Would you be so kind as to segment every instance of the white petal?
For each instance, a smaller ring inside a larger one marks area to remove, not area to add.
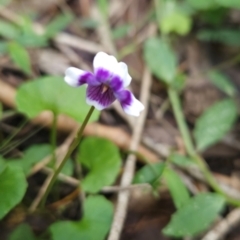
[[[123,86],[125,87],[129,86],[129,83],[130,85],[132,79],[128,72],[128,68],[126,64],[123,62],[119,62],[118,64],[118,68],[116,74],[121,77],[121,78],[123,82]]]
[[[91,106],[93,106],[98,110],[100,111],[104,109],[105,108],[107,107],[105,107],[98,102],[94,100],[92,100],[87,97],[86,98],[86,103]]]
[[[101,69],[101,68],[113,73],[116,68],[117,68],[118,64],[118,62],[115,57],[107,54],[103,52],[98,52],[94,58],[93,64],[95,72],[97,69]]]
[[[65,82],[69,84],[70,86],[77,87],[81,85],[79,81],[80,77],[86,72],[82,70],[74,67],[69,67],[65,72],[65,79],[64,77]]]
[[[131,105],[124,105],[123,108],[124,112],[130,115],[138,117],[140,114],[140,112],[144,110],[144,105],[132,95],[132,101]]]

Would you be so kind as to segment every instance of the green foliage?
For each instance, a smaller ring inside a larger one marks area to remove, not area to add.
[[[185,35],[190,31],[192,23],[191,18],[185,14],[184,14],[180,12],[175,12],[171,14],[162,19],[160,25],[162,33],[169,34],[167,33],[175,32],[180,35]]]
[[[36,240],[36,238],[33,233],[30,227],[30,226],[25,223],[21,224],[16,228],[14,230],[11,234],[8,240]]]
[[[166,182],[172,197],[175,205],[177,209],[179,209],[185,204],[189,201],[190,197],[189,193],[186,187],[183,183],[180,177],[172,169],[168,168],[167,167],[164,171],[163,176]]]
[[[197,145],[197,149],[201,151],[212,145],[218,141],[230,130],[234,123],[237,117],[237,111],[236,104],[231,100],[227,99],[216,103],[205,111],[201,117],[197,120],[196,125],[194,131],[194,135]]]
[[[190,5],[196,9],[201,10],[206,10],[214,8],[218,7],[217,6],[215,0],[203,0],[199,1],[193,0],[186,0]]]
[[[165,164],[163,163],[157,163],[153,164],[148,164],[143,167],[139,170],[137,172],[134,177],[133,182],[133,183],[137,184],[138,183],[148,183],[152,185],[162,176],[164,170]]]
[[[231,8],[240,8],[240,1],[238,0],[216,0],[217,3],[221,6]]]
[[[229,96],[232,97],[236,94],[235,86],[233,85],[231,81],[227,76],[223,74],[218,71],[210,71],[208,74],[208,76],[212,83]]]
[[[59,32],[64,29],[73,21],[74,17],[72,14],[68,13],[69,14],[63,14],[58,16],[51,22],[46,26],[45,32],[44,36],[48,38],[52,38],[54,36]]]
[[[187,12],[182,9],[176,1],[169,1],[163,2],[161,5],[159,10],[160,14],[161,20],[159,24],[161,29],[161,33],[168,34],[172,32],[176,33],[180,35],[185,35],[190,31],[192,23],[192,21],[190,17],[187,13]]]
[[[8,47],[9,53],[11,57],[15,64],[21,68],[26,74],[31,74],[31,67],[30,58],[28,53],[21,45],[16,42],[10,42],[8,45]]]
[[[30,147],[24,152],[22,157],[17,159],[12,159],[6,160],[7,165],[12,166],[17,166],[21,168],[27,176],[33,165],[37,163],[52,152],[51,146],[47,144],[42,144],[40,145],[33,145]]]
[[[185,156],[181,155],[177,153],[174,153],[169,156],[169,157],[172,163],[173,163],[178,166],[183,167],[189,167],[195,165],[195,163],[189,158]]]
[[[119,39],[125,37],[129,32],[132,27],[130,24],[126,24],[124,25],[118,26],[117,28],[113,29],[112,34],[113,39]]]
[[[66,221],[55,223],[50,227],[51,234],[53,240],[79,239],[90,240],[104,240],[110,228],[112,220],[113,214],[113,207],[111,203],[102,196],[89,196],[84,202],[84,206],[83,217],[80,221],[76,222],[77,221]]]
[[[211,193],[203,193],[196,196],[191,199],[181,208],[175,213],[173,215],[169,224],[163,229],[163,234],[174,237],[181,237],[194,236],[202,231],[206,230],[216,218],[223,208],[225,203],[225,201],[223,197],[217,194]]]
[[[114,144],[108,140],[101,138],[89,137],[84,140],[80,146],[79,160],[83,166],[90,170],[81,183],[83,187],[86,192],[95,193],[99,191],[102,187],[113,184],[120,170],[121,164],[121,159],[118,148]]]
[[[9,39],[13,39],[17,38],[20,33],[20,29],[16,26],[10,23],[6,22],[2,20],[0,20],[0,35],[5,38]]]
[[[210,41],[219,42],[226,45],[238,47],[240,46],[239,37],[240,39],[240,30],[238,29],[228,29],[220,28],[222,29],[214,30],[210,30],[206,29],[199,31],[197,35],[198,39],[202,40],[203,41]]]
[[[170,47],[163,39],[157,38],[151,38],[146,41],[144,48],[144,57],[147,64],[150,69],[158,78],[162,80],[166,83],[169,84],[173,82],[176,75],[177,61],[176,57],[174,53]]]
[[[30,119],[36,116],[45,110],[49,110],[58,114],[66,114],[74,119],[79,122],[83,122],[83,121],[89,110],[89,106],[86,104],[85,95],[85,88],[73,88],[69,86],[64,82],[63,78],[59,77],[47,76],[48,77],[43,77],[21,85],[17,92],[16,101],[17,107],[19,111],[25,113]],[[90,121],[98,120],[99,112],[95,111],[92,116]]]
[[[7,166],[2,159],[0,162],[0,195],[2,196],[0,199],[0,219],[1,219],[14,207],[21,201],[25,193],[27,188],[27,184],[24,173],[23,172],[21,168],[14,166]]]

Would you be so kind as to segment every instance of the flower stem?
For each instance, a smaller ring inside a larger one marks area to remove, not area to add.
[[[216,180],[212,174],[204,160],[196,153],[190,134],[183,114],[180,102],[180,100],[177,93],[174,89],[170,88],[169,87],[168,92],[168,93],[173,110],[177,123],[187,150],[188,155],[192,158],[199,167],[208,183],[215,191],[216,192],[224,196],[227,201],[231,204],[236,206],[240,206],[240,200],[232,198],[225,193],[218,184]]]
[[[92,106],[89,111],[86,117],[78,131],[77,134],[75,138],[71,144],[68,151],[58,167],[57,168],[44,194],[41,203],[40,201],[40,206],[42,209],[45,205],[46,200],[56,180],[58,175],[74,150],[75,150],[79,143],[82,137],[83,133],[84,130],[95,108]]]
[[[56,164],[56,156],[55,151],[57,144],[56,145],[57,137],[57,115],[54,111],[53,114],[53,119],[51,131],[50,140],[51,145],[52,149],[52,156],[53,166],[57,165]]]

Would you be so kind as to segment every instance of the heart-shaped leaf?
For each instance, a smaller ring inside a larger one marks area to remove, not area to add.
[[[79,160],[89,171],[89,172],[82,181],[82,185],[85,191],[89,192],[94,193],[98,192],[102,187],[113,184],[120,170],[121,164],[121,159],[118,148],[114,144],[108,140],[101,138],[93,137],[89,137],[84,140],[80,146]]]
[[[6,160],[6,163],[10,166],[16,166],[21,167],[26,175],[28,174],[32,166],[41,160],[48,155],[51,154],[52,150],[51,146],[47,144],[43,144],[39,145],[33,145],[24,152],[22,157],[17,159],[10,159]]]
[[[15,229],[14,230],[11,234],[8,240],[36,240],[36,238],[33,233],[32,228],[31,230],[30,226],[25,223],[24,223],[20,225]]]
[[[33,118],[45,110],[49,110],[58,114],[65,114],[73,118],[79,122],[83,122],[90,108],[86,103],[85,96],[86,95],[84,87],[77,88],[73,88],[69,86],[64,82],[63,78],[59,77],[47,76],[49,77],[43,77],[30,82],[24,84],[19,88],[17,92],[16,101],[17,107],[19,111],[25,113],[29,118]],[[98,119],[99,113],[98,111],[94,111],[89,121],[93,121]]]
[[[173,215],[169,224],[163,229],[163,234],[174,237],[182,237],[193,236],[208,228],[210,225],[216,218],[220,212],[224,208],[225,201],[223,197],[217,194],[211,193],[204,193],[196,196],[191,199],[181,208],[175,213]]]
[[[52,235],[53,240],[79,239],[88,240],[104,240],[110,228],[112,220],[113,212],[113,207],[111,203],[102,196],[89,196],[84,202],[84,206],[83,217],[80,221],[76,222],[66,221],[55,223],[50,227],[50,231]]]
[[[3,162],[5,161],[0,161],[0,196],[2,196],[0,199],[0,219],[1,219],[14,207],[21,201],[25,193],[27,188],[27,184],[24,173],[23,172],[21,168],[14,166],[8,166]]]
[[[196,125],[194,131],[194,136],[196,140],[198,150],[202,151],[203,150],[220,140],[231,128],[235,121],[237,117],[237,111],[236,104],[231,100],[227,99],[216,103],[205,111],[201,117],[197,120]]]

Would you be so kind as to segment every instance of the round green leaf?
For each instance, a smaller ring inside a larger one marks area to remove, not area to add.
[[[163,234],[174,237],[182,237],[193,236],[207,229],[210,225],[216,218],[219,213],[224,207],[225,201],[223,197],[217,194],[211,193],[204,193],[198,195],[191,199],[181,208],[175,213],[173,215],[169,224],[163,229]]]
[[[98,192],[102,187],[113,184],[120,170],[121,164],[121,159],[118,148],[114,144],[108,140],[101,138],[93,137],[89,137],[84,140],[80,146],[79,160],[89,171],[83,180],[82,185],[85,191],[89,192],[94,193]]]
[[[237,110],[236,105],[233,100],[227,99],[216,103],[205,111],[201,117],[197,120],[196,125],[194,131],[194,136],[197,144],[197,148],[201,151],[220,140],[231,128],[235,121],[237,117]]]
[[[21,168],[13,166],[6,166],[4,170],[0,173],[0,196],[2,196],[0,199],[0,219],[1,219],[14,207],[21,201],[25,193],[27,188],[27,184],[24,173],[23,172]],[[1,165],[5,163],[0,162]]]
[[[176,57],[174,53],[170,47],[164,40],[157,38],[151,38],[146,41],[144,48],[144,54],[145,60],[150,69],[158,78],[162,80],[168,84],[172,82],[174,79],[176,75],[177,63]]]
[[[84,208],[83,217],[80,221],[76,222],[70,221],[66,221],[55,223],[50,227],[50,231],[52,235],[53,240],[79,239],[86,240],[104,240],[110,228],[112,220],[113,212],[113,207],[111,203],[102,196],[89,196],[84,203]]]
[[[24,223],[20,225],[15,229],[14,230],[11,234],[8,240],[36,240],[36,237],[35,237],[33,232],[29,225],[28,225],[25,223]]]
[[[67,85],[64,81],[62,77],[57,77],[50,76],[46,77],[43,77],[27,83],[21,85],[17,92],[16,101],[17,107],[19,111],[24,113],[30,118],[36,117],[40,113],[45,110],[49,110],[58,114],[64,114],[69,116],[73,118],[79,122],[83,122],[90,108],[90,106],[86,104],[85,95],[86,87],[73,88]],[[98,111],[94,111],[89,121],[94,121],[98,119],[99,113]]]

